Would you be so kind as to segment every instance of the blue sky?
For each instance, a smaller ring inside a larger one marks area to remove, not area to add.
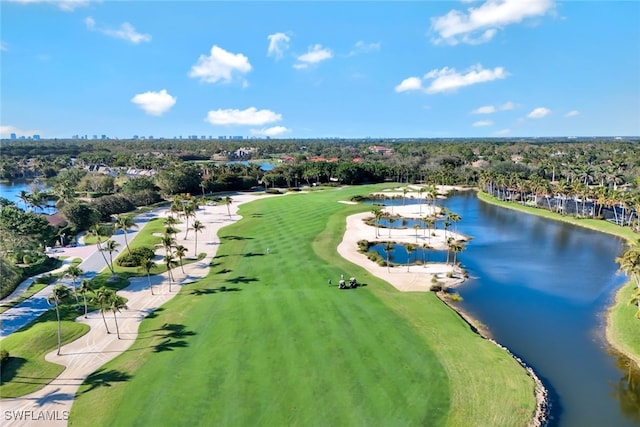
[[[129,138],[135,135],[156,137],[227,135],[296,138],[337,137],[418,137],[619,136],[640,135],[640,1],[608,1],[498,0],[442,2],[343,2],[85,1],[1,0],[0,65],[1,69],[0,122],[3,139],[11,134],[66,138],[79,134]]]

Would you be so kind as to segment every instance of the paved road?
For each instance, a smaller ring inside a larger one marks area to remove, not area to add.
[[[0,315],[0,340],[30,323],[51,308],[47,300],[50,295],[55,284],[62,283],[73,287],[71,280],[67,278],[51,284],[38,293]],[[64,249],[56,254],[60,256],[68,256],[72,259],[80,257],[84,260],[78,265],[85,273],[84,277],[91,278],[107,267],[104,257],[95,244]],[[138,230],[142,229],[149,220],[158,216],[163,209],[159,209],[137,216],[134,222],[139,226],[127,232],[127,241],[132,241],[137,234]],[[122,231],[110,238],[119,244],[119,251],[125,248],[125,237]],[[12,293],[7,299],[14,297]]]

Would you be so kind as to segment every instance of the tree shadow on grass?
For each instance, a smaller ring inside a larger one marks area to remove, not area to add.
[[[190,292],[190,295],[207,295],[214,294],[217,292],[216,289],[195,289]]]
[[[258,281],[258,279],[250,277],[242,276],[237,276],[239,277],[231,278],[224,281],[227,282],[231,283],[238,284],[244,283],[245,284]]]
[[[187,340],[183,339],[197,334],[193,331],[187,330],[185,326],[180,324],[164,324],[161,329],[166,332],[163,337],[164,339],[161,343],[154,345],[154,352],[172,351],[177,348],[184,348],[188,346]]]
[[[225,269],[223,269],[216,273],[217,274],[223,274],[230,273],[232,270],[224,268]]]
[[[164,311],[164,308],[160,307],[157,308],[149,313],[145,318],[148,319],[152,319],[158,317],[158,313]]]
[[[86,378],[84,384],[89,386],[81,392],[83,394],[100,387],[111,387],[115,383],[128,381],[132,378],[131,374],[113,369],[109,370],[99,369],[99,370],[90,375]]]
[[[266,255],[262,253],[258,253],[248,252],[250,253],[243,254],[242,257],[250,257],[262,256]]]
[[[250,237],[246,237],[240,236],[231,235],[229,236],[225,236],[221,237],[221,239],[228,240],[251,240],[254,238]]]
[[[26,364],[26,359],[19,357],[15,357],[11,356],[2,363],[2,368],[0,374],[0,385],[10,382],[15,378],[17,373],[22,365]]]

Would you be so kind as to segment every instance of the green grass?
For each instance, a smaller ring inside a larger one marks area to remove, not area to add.
[[[335,250],[344,232],[345,216],[369,207],[336,203],[374,189],[361,187],[269,198],[241,206],[243,220],[220,231],[221,244],[208,278],[182,288],[181,293],[141,323],[140,336],[129,351],[110,362],[89,378],[79,391],[71,415],[71,425],[185,425],[192,424],[229,425],[468,425],[472,419],[475,425],[516,426],[528,424],[534,408],[533,384],[522,368],[504,352],[472,332],[467,324],[433,295],[426,293],[402,293],[341,258]],[[355,276],[368,286],[346,291],[327,286],[328,277],[336,283],[341,273]]]
[[[640,367],[640,319],[636,318],[637,307],[629,303],[635,284],[629,282],[617,291],[615,303],[608,311],[607,322],[607,337],[611,345],[635,361]],[[604,220],[594,219],[580,219],[567,215],[562,215],[543,209],[519,205],[515,203],[502,201],[483,192],[479,192],[478,196],[482,201],[555,220],[561,221],[617,236],[625,239],[630,243],[636,243],[640,238],[640,234],[633,232],[629,227],[622,227]]]
[[[12,334],[0,342],[2,348],[7,349],[12,358],[6,368],[2,366],[2,386],[0,386],[0,396],[5,397],[20,396],[40,389],[64,370],[62,366],[45,361],[44,356],[57,347],[57,323],[54,310],[51,309],[18,332]],[[129,278],[147,275],[136,268],[122,268],[114,265],[119,278],[110,281],[111,272],[106,268],[90,281],[92,288],[97,289],[103,286],[117,290],[123,289],[129,285]],[[63,305],[61,309],[63,339],[64,343],[73,341],[88,332],[88,326],[73,322],[79,313],[75,308],[75,299],[70,297],[67,304]],[[164,230],[161,221],[151,220],[130,243],[131,248],[143,245],[152,245],[160,240],[152,234]],[[12,303],[11,307],[28,298],[47,285],[33,284],[18,302]],[[151,273],[158,274],[166,271],[166,266],[160,265]],[[88,307],[89,311],[98,310],[98,305],[89,303]],[[75,258],[70,265],[78,265],[83,259]],[[192,259],[184,259],[184,264],[197,261]],[[61,277],[65,274],[61,272],[56,276]],[[3,311],[9,308],[2,306]]]
[[[45,361],[44,356],[57,348],[57,324],[55,311],[52,309],[38,319],[28,327],[13,333],[0,341],[1,348],[6,349],[10,355],[9,361],[1,367],[0,397],[5,398],[21,396],[38,390],[55,378],[64,370],[64,366]],[[89,326],[72,321],[78,314],[73,303],[61,307],[61,327],[63,344],[71,342],[88,332]]]

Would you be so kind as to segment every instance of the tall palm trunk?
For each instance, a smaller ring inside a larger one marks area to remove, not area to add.
[[[55,309],[56,309],[57,321],[57,336],[58,344],[57,355],[60,355],[61,345],[61,323],[60,318],[59,307],[57,303]]]
[[[121,339],[119,333],[119,329],[117,321],[116,311],[115,310],[113,311],[114,321],[116,326],[117,336],[118,339]]]

